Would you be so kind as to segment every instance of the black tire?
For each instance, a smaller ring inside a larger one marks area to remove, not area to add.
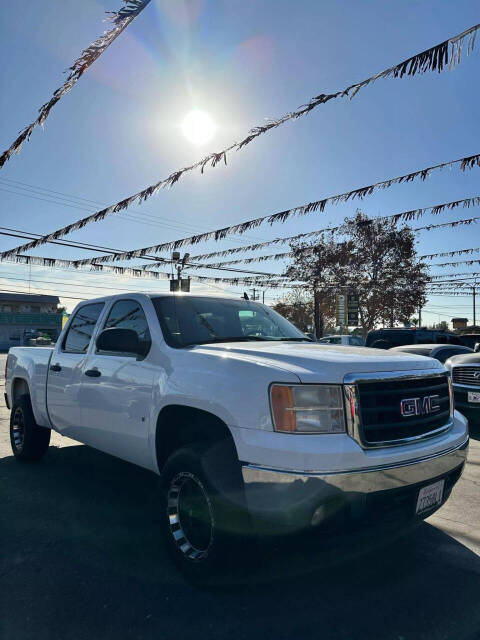
[[[250,525],[244,504],[243,489],[239,464],[234,455],[218,456],[226,451],[222,443],[212,444],[199,443],[179,449],[170,456],[166,463],[161,476],[161,526],[169,554],[176,565],[188,578],[198,583],[207,584],[216,579],[220,573],[229,575],[238,567],[238,559],[247,548],[251,535]]]
[[[10,438],[12,451],[17,460],[27,462],[37,461],[41,459],[49,448],[51,430],[37,425],[34,417],[30,397],[28,394],[23,394],[16,399],[13,404],[10,417]]]

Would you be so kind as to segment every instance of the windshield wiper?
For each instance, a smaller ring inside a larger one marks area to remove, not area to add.
[[[188,346],[197,345],[218,343],[227,342],[232,342],[255,341],[271,341],[271,339],[269,338],[258,336],[229,336],[227,337],[221,337],[210,339],[212,340],[196,341],[186,343],[182,346]]]
[[[305,341],[312,342],[314,341],[307,337],[291,337],[293,338],[286,337],[282,337],[278,339],[281,341]]]

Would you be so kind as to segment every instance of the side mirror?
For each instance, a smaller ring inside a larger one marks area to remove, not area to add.
[[[316,336],[312,333],[305,333],[305,334],[311,341],[316,342],[317,342]]]
[[[480,343],[476,343],[474,347],[474,352],[479,353],[480,351]]]
[[[129,353],[137,355],[140,353],[140,345],[137,333],[133,329],[117,328],[109,328],[103,330],[98,336],[96,342],[97,350],[102,351],[125,353]]]

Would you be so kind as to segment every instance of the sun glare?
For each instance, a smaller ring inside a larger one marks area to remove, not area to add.
[[[193,110],[185,116],[182,126],[182,131],[187,140],[196,145],[201,145],[206,143],[211,140],[215,133],[216,129],[215,123],[208,113],[198,110]]]

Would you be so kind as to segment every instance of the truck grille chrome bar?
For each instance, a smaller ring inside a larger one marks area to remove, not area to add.
[[[459,384],[463,385],[468,386],[480,387],[480,364],[475,366],[454,366],[452,369],[452,379],[454,384]]]
[[[426,370],[427,371],[392,372],[377,374],[351,374],[345,377],[344,393],[349,434],[364,448],[382,447],[400,445],[436,436],[448,430],[452,425],[452,408],[451,404],[448,373],[444,371]]]

